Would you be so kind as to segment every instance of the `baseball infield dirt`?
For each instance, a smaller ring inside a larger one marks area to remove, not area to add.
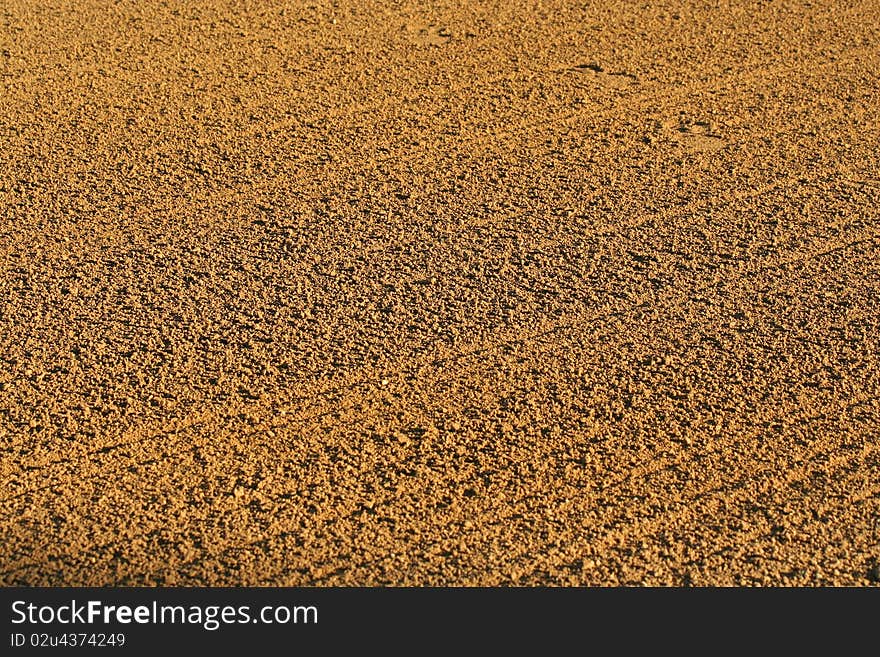
[[[880,573],[880,1],[606,1],[168,0],[5,0],[0,8],[0,429],[3,489],[0,582],[6,585],[871,585]]]

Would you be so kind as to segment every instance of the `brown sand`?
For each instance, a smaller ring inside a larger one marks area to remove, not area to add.
[[[6,0],[0,11],[0,282],[0,438],[2,450],[2,584],[519,585],[867,585],[878,579],[880,552],[880,1],[431,2]]]

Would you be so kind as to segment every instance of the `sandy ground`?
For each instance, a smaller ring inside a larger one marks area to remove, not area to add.
[[[602,2],[543,0],[490,2],[5,0],[0,8],[0,420],[2,479],[0,583],[70,585],[872,585],[880,575],[880,2],[834,0]]]

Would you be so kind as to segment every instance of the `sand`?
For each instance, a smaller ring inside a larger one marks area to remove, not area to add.
[[[876,584],[880,554],[880,3],[875,0],[588,2],[545,0],[492,2],[5,0],[0,15],[0,440],[2,451],[0,581],[3,585],[840,586]]]

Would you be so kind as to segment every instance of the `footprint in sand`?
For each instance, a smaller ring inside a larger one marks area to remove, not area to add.
[[[637,77],[631,73],[616,71],[611,71],[596,63],[585,63],[577,65],[569,70],[590,77],[600,84],[604,86],[615,88],[626,88],[637,83]]]
[[[413,36],[413,41],[419,45],[443,45],[449,42],[453,35],[447,27],[434,25],[409,25],[407,29]]]
[[[716,127],[710,121],[693,121],[682,119],[664,123],[663,127],[668,132],[672,139],[684,147],[694,152],[714,152],[723,148],[726,142],[718,132]]]

